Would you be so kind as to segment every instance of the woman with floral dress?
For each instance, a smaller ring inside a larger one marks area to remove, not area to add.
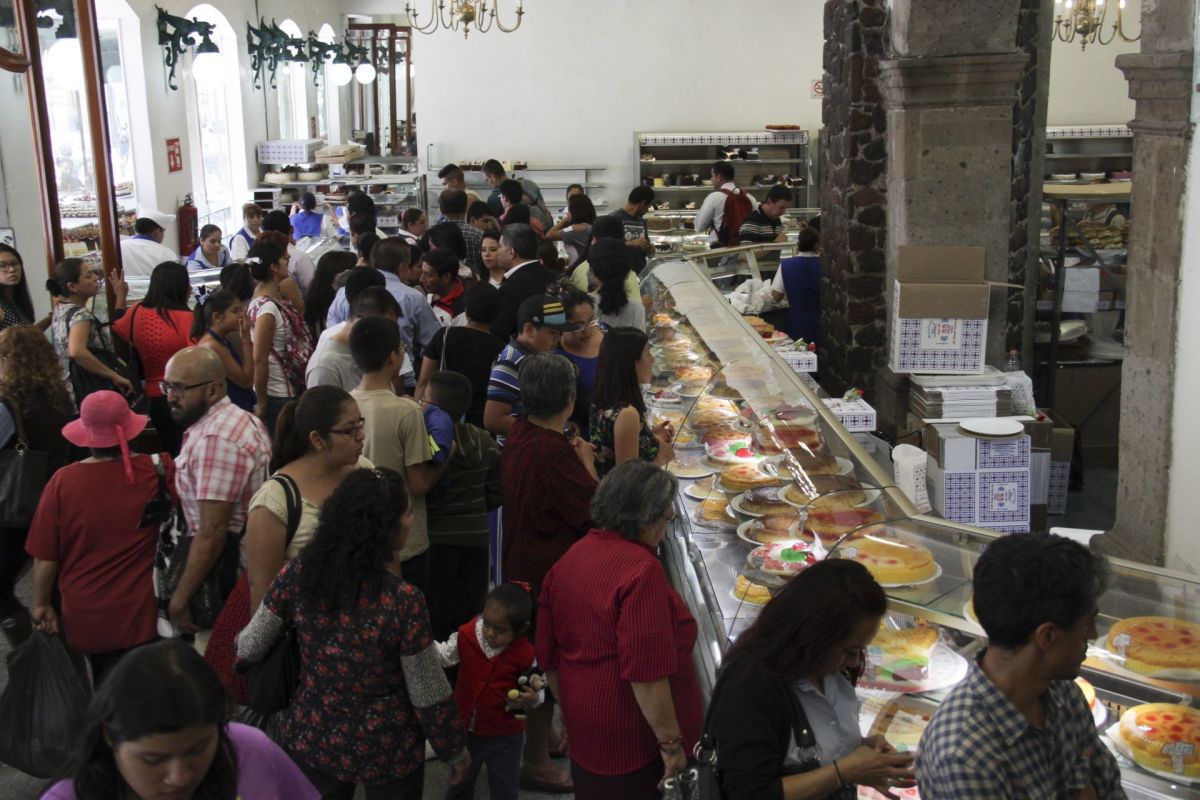
[[[353,470],[325,501],[312,543],[282,569],[238,641],[238,658],[250,661],[263,659],[289,619],[295,627],[301,656],[300,683],[287,714],[282,743],[325,798],[353,798],[358,783],[365,785],[367,800],[417,800],[423,793],[425,739],[452,769],[451,784],[461,780],[469,765],[465,736],[451,688],[439,664],[423,595],[401,577],[398,555],[408,534],[413,516],[404,480],[397,472],[383,468]]]
[[[590,439],[596,450],[596,468],[601,477],[619,463],[637,458],[658,466],[665,466],[674,456],[670,426],[665,422],[653,428],[648,424],[641,386],[650,383],[653,363],[647,336],[643,330],[627,327],[617,327],[609,330],[601,345],[593,389],[589,427]]]

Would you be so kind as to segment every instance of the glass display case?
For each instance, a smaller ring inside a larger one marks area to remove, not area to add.
[[[889,594],[887,630],[868,650],[867,676],[859,686],[863,733],[885,733],[896,747],[917,748],[922,729],[946,692],[966,676],[971,659],[983,649],[983,633],[971,610],[973,564],[997,533],[920,515],[893,483],[886,453],[869,454],[862,441],[842,428],[817,395],[765,340],[766,330],[755,320],[735,313],[701,265],[682,259],[653,262],[643,276],[642,293],[653,299],[650,319],[654,377],[646,398],[652,423],[666,419],[675,429],[675,458],[668,467],[680,480],[676,522],[664,542],[667,571],[694,613],[701,631],[696,656],[701,685],[710,688],[724,652],[790,576],[823,558],[854,558],[868,568]],[[1090,645],[1083,671],[1095,698],[1093,708],[1103,741],[1117,753],[1129,797],[1200,797],[1200,713],[1188,709],[1200,695],[1200,579],[1113,559],[1111,586],[1102,599],[1097,640]],[[1172,716],[1181,733],[1173,763],[1156,772],[1135,763],[1119,732],[1121,716],[1133,706],[1165,702],[1181,708],[1150,711]],[[914,639],[922,643],[914,659],[896,643]]]

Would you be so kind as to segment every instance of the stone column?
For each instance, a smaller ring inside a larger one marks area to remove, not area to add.
[[[1017,50],[1016,39],[1020,0],[1000,0],[987,4],[946,2],[942,0],[894,0],[892,7],[892,41],[896,58],[880,64],[888,133],[887,193],[889,200],[887,235],[888,269],[886,287],[893,281],[897,247],[907,244],[980,246],[986,250],[986,278],[999,282],[1009,281],[1013,183],[1013,114],[1028,56]],[[1006,344],[1008,313],[1006,293],[994,290],[989,318],[987,361],[1001,364]]]
[[[885,0],[825,0],[825,22],[823,125],[821,152],[825,179],[821,190],[822,226],[822,337],[820,354],[824,387],[838,394],[852,385],[871,391],[874,371],[886,363],[886,315],[884,299],[886,200],[886,123],[879,86],[878,65],[886,50],[887,18]]]
[[[1134,150],[1131,231],[1128,260],[1125,342],[1127,349],[1122,371],[1117,517],[1114,529],[1099,545],[1108,553],[1144,562],[1161,563],[1163,559],[1171,446],[1179,308],[1176,302],[1180,273],[1188,154],[1194,127],[1190,118],[1192,92],[1195,0],[1163,0],[1144,6],[1142,53],[1120,55],[1116,62],[1129,82],[1129,94],[1136,102],[1136,118],[1128,124],[1134,133]]]

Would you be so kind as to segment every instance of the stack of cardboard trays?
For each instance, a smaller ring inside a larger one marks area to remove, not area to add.
[[[925,428],[927,470],[931,485],[930,500],[935,512],[949,520],[1009,533],[1029,531],[1031,519],[1031,436],[1027,433],[1002,438],[977,436],[961,429],[957,423],[932,423]]]

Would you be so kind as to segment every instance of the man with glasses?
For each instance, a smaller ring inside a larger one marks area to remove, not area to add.
[[[250,500],[266,478],[272,445],[262,422],[252,414],[232,404],[226,396],[226,374],[219,356],[207,347],[193,346],[179,351],[167,362],[164,379],[160,384],[173,420],[185,430],[181,452],[176,462],[176,491],[185,516],[189,535],[193,537],[184,573],[168,607],[171,620],[181,632],[195,634],[197,650],[204,652],[210,631],[201,631],[190,616],[189,601],[211,571],[232,558],[235,564]]]

